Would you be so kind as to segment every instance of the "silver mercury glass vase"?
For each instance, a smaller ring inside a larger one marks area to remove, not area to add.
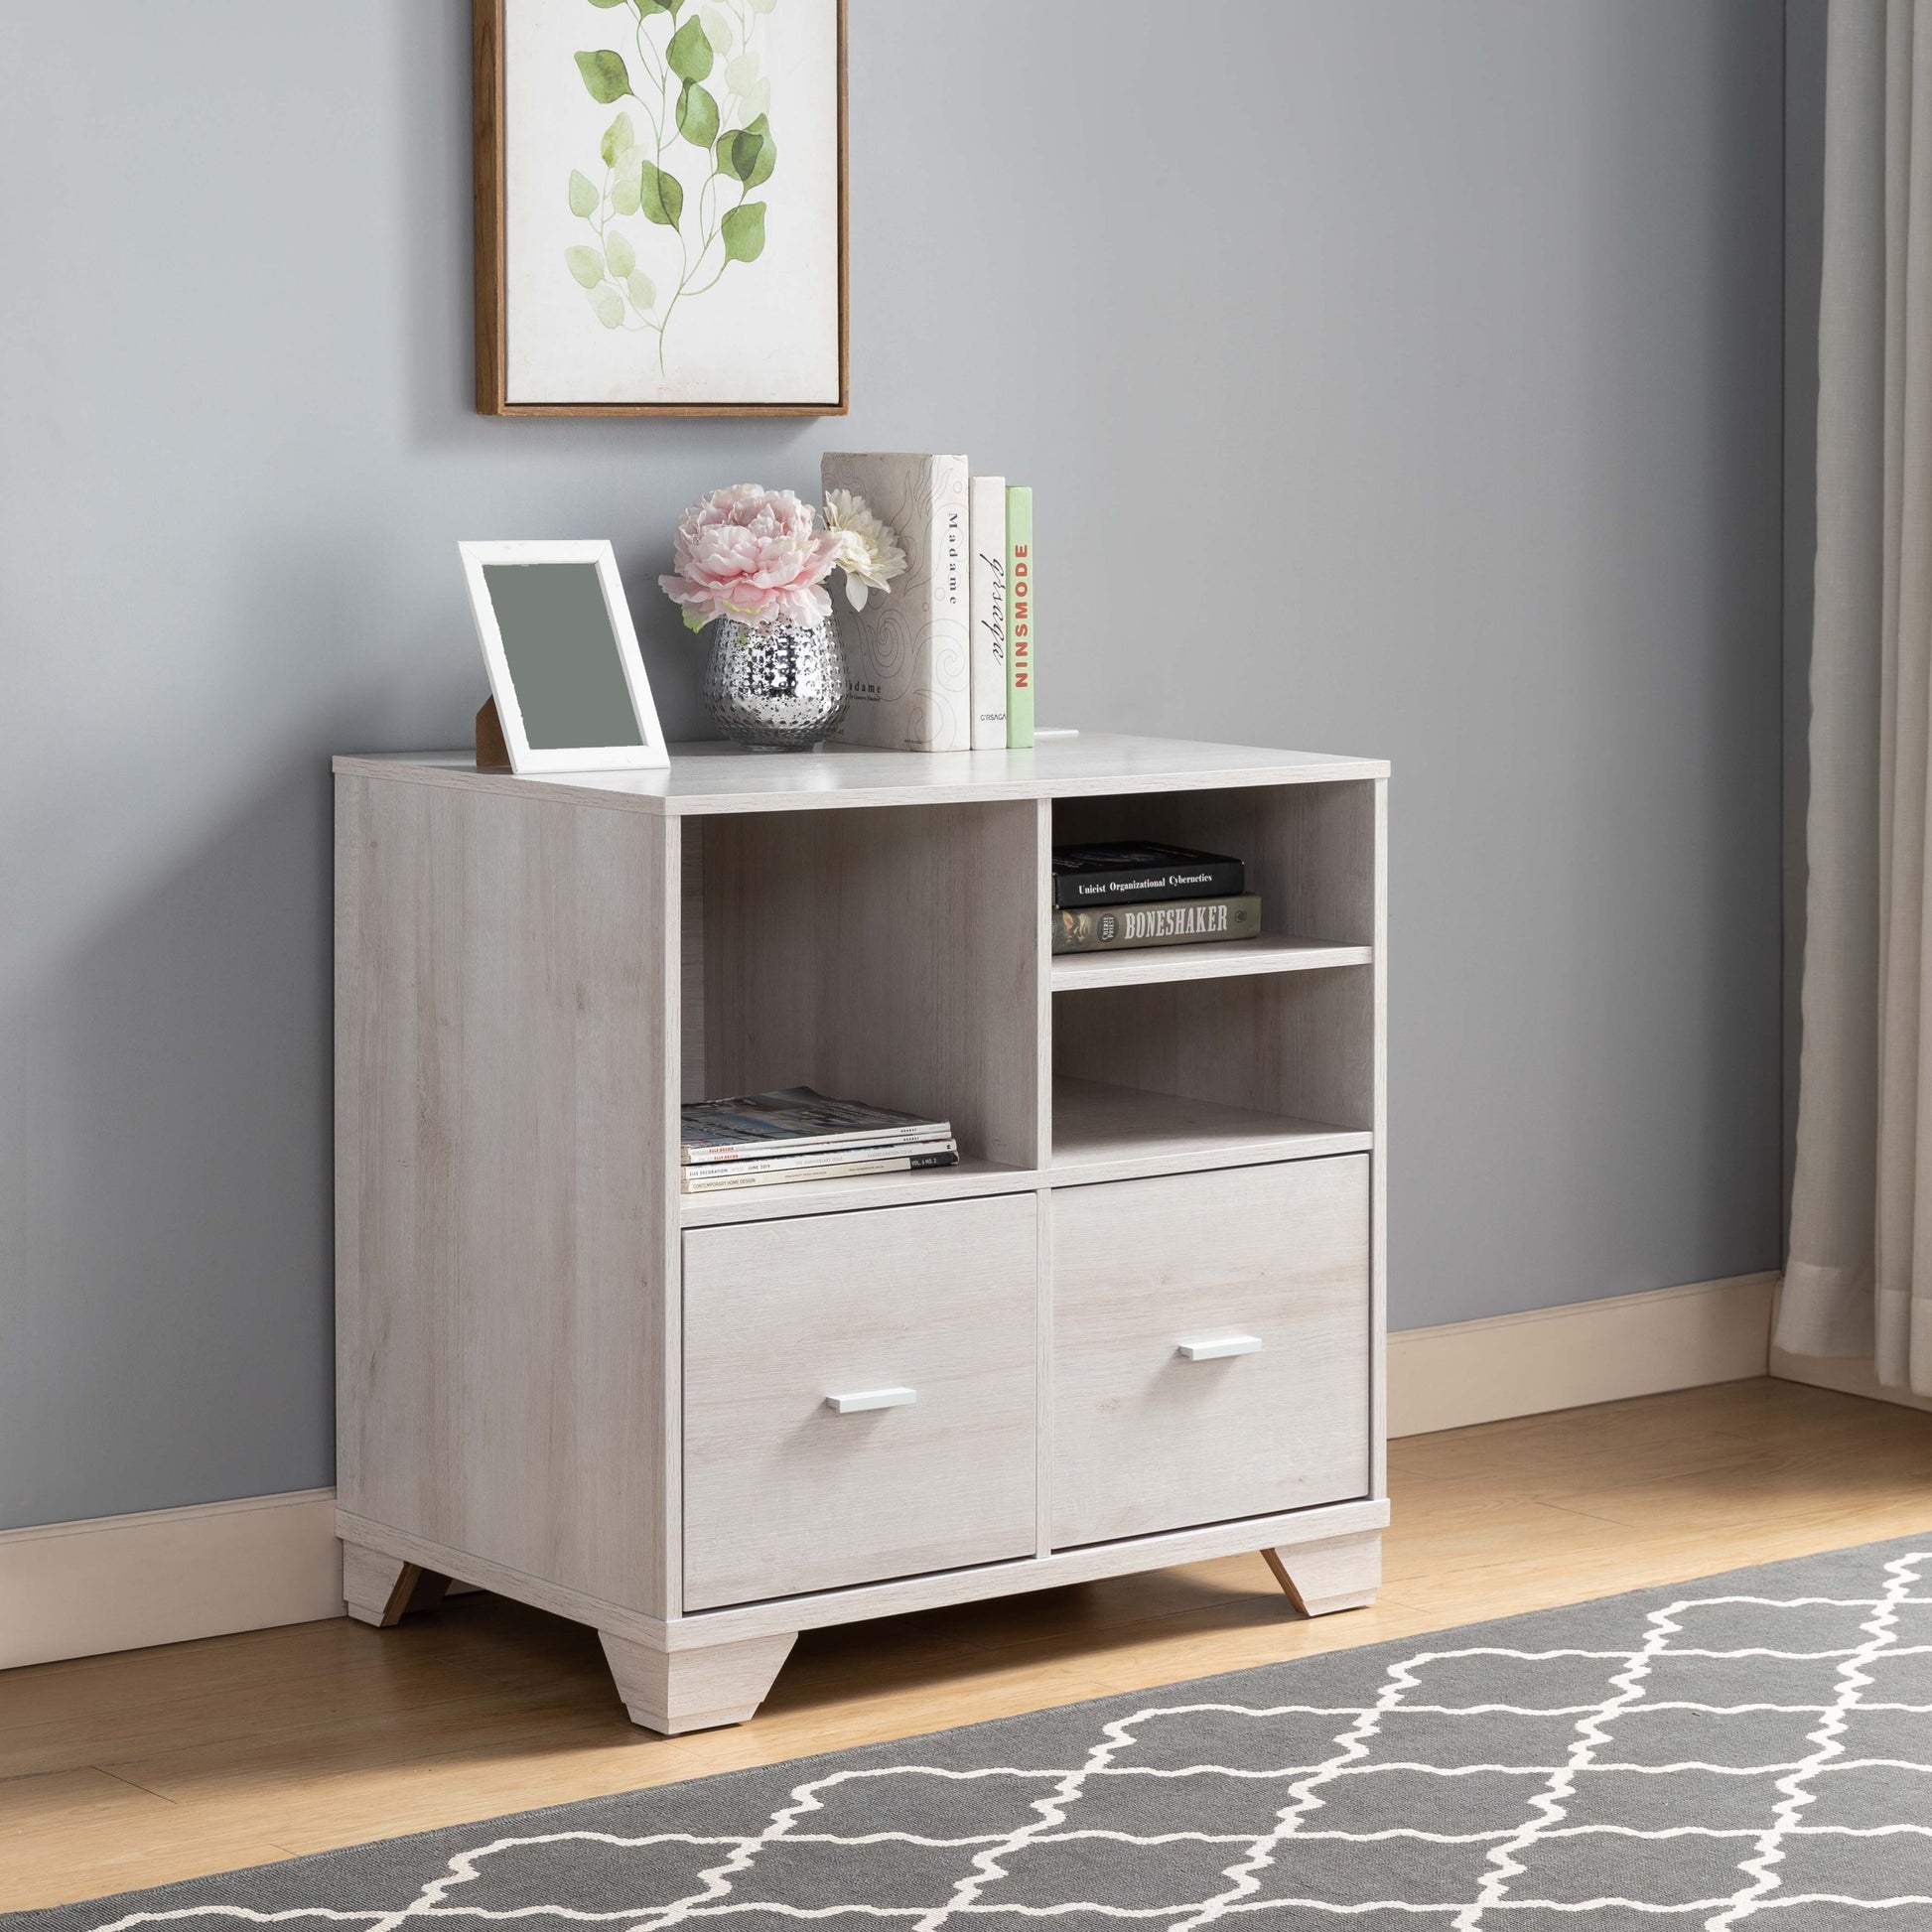
[[[717,621],[704,686],[705,701],[723,736],[755,750],[808,750],[817,747],[846,713],[847,695],[843,657],[832,618],[807,624],[770,622],[748,625],[730,618]]]

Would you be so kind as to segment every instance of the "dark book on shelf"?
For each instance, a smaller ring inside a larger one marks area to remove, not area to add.
[[[1251,939],[1261,933],[1260,898],[1253,894],[1192,899],[1145,901],[1123,905],[1057,909],[1052,918],[1051,949],[1054,954],[1115,950]]]
[[[1051,855],[1055,907],[1069,908],[1171,899],[1191,899],[1242,895],[1246,889],[1245,867],[1240,859],[1153,842],[1118,841],[1055,846]]]

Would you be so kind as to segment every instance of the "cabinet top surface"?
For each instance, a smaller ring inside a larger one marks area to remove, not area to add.
[[[1096,733],[1046,741],[1033,750],[922,754],[841,746],[807,754],[750,753],[726,743],[673,745],[669,768],[518,775],[503,771],[478,771],[469,751],[336,757],[336,773],[503,790],[671,815],[946,802],[1380,778],[1389,775],[1386,760]]]

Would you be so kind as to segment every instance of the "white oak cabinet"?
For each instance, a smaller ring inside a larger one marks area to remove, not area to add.
[[[1382,1418],[1386,772],[1377,760],[1092,736],[1016,754],[767,756],[693,746],[663,771],[519,778],[435,755],[337,759],[339,1522],[350,1613],[387,1624],[460,1578],[596,1626],[630,1715],[663,1732],[741,1721],[756,1711],[800,1629],[1247,1551],[1265,1552],[1294,1600],[1312,1614],[1372,1599],[1386,1515]],[[951,1119],[964,1159],[952,1169],[682,1195],[676,1120],[680,1100],[796,1083]],[[1054,958],[1047,943],[1053,843],[1142,836],[1241,855],[1264,907],[1258,940]]]

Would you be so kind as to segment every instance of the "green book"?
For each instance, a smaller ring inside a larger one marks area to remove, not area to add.
[[[1007,601],[1008,642],[1007,656],[1008,680],[1007,743],[1008,749],[1032,749],[1035,743],[1035,645],[1033,616],[1033,491],[1031,486],[1011,485],[1007,491],[1008,596]]]

